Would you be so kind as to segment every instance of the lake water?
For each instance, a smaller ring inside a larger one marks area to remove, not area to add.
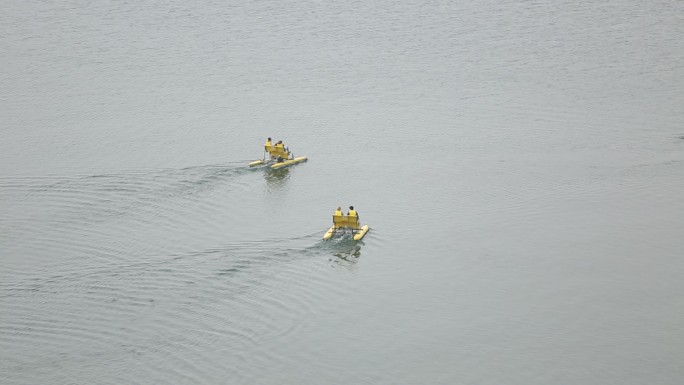
[[[282,1],[216,2],[8,1],[2,4],[0,40],[0,384],[675,384],[684,382],[684,6],[679,0],[591,2],[559,1]],[[346,238],[322,241],[335,207],[354,205],[371,232],[359,243]],[[260,156],[267,136],[284,141],[296,155],[310,160],[279,172],[246,167]]]

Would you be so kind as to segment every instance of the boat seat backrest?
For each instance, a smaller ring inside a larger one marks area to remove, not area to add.
[[[343,215],[333,215],[333,224],[336,228],[340,228],[340,227],[356,229],[359,228],[358,217],[351,217]]]
[[[342,215],[333,215],[333,224],[335,227],[339,227],[344,226],[344,225],[346,222],[346,216]]]
[[[347,216],[347,219],[348,227],[355,229],[359,227],[358,217],[356,216]]]
[[[265,146],[265,150],[273,157],[276,157],[281,156],[284,158],[288,158],[289,154],[285,149],[284,147],[270,146]]]

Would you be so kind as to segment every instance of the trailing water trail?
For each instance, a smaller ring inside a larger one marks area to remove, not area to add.
[[[225,218],[222,214],[228,209],[235,215],[242,215],[240,206],[230,201],[215,198],[219,195],[242,194],[251,187],[254,173],[247,166],[233,163],[191,167],[181,169],[139,170],[110,174],[61,177],[57,176],[0,178],[0,202],[13,202],[4,208],[5,214],[0,222],[4,245],[16,255],[22,255],[23,263],[35,266],[70,263],[71,258],[100,258],[105,262],[112,258],[122,259],[154,251],[153,238],[136,235],[139,227],[154,227],[162,249],[172,250],[169,236],[179,232],[184,237],[199,237],[212,235],[212,228],[220,227]],[[64,259],[54,260],[55,253],[62,255]]]
[[[89,363],[88,352],[98,352],[97,359],[118,360],[134,351],[136,356],[159,354],[187,371],[166,373],[169,377],[180,376],[199,381],[207,350],[220,350],[232,363],[250,359],[263,339],[276,339],[300,332],[318,302],[324,300],[321,296],[337,291],[316,274],[321,267],[322,256],[346,250],[351,246],[348,240],[329,242],[314,242],[320,236],[319,232],[288,238],[275,238],[226,244],[215,248],[171,255],[140,255],[138,262],[111,259],[107,262],[62,269],[58,272],[27,275],[4,275],[1,288],[0,305],[13,315],[0,330],[3,350],[41,343],[42,349],[39,355],[16,355],[5,364],[14,369],[22,362],[41,360],[59,352],[64,345],[89,345],[78,359]],[[51,314],[29,321],[38,303],[46,297],[50,298]],[[210,369],[209,373],[231,373],[238,377],[245,374],[231,364]],[[269,352],[259,352],[262,361],[276,360],[277,356]],[[81,298],[77,305],[72,303],[75,297]]]

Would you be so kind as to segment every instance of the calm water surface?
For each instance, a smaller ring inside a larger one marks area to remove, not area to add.
[[[684,382],[684,127],[684,4],[678,1],[550,2],[485,1],[275,2],[26,2],[11,0],[2,5],[0,89],[0,384],[674,384]],[[354,205],[371,231],[359,244],[347,238],[321,241],[334,207]],[[277,173],[246,166],[262,155],[261,144],[270,135],[310,161]]]

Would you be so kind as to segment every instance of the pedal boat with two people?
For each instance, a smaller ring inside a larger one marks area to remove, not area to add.
[[[264,155],[263,159],[256,160],[248,164],[250,167],[263,166],[270,166],[271,169],[278,169],[286,167],[306,161],[309,159],[305,156],[295,157],[289,149],[281,145],[264,145]]]
[[[333,224],[326,232],[323,237],[324,240],[328,240],[332,238],[336,235],[351,233],[354,241],[358,241],[362,240],[369,230],[369,225],[360,225],[358,216],[339,215],[333,214]]]

